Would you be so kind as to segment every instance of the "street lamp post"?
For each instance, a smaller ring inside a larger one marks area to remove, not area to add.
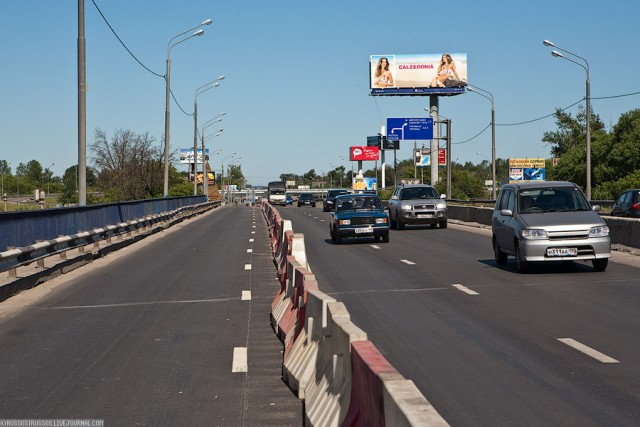
[[[490,92],[480,88],[476,86],[467,85],[468,90],[479,95],[483,96],[491,101],[491,115],[492,137],[492,155],[491,159],[492,167],[492,190],[491,195],[493,200],[497,199],[496,198],[496,165],[495,142],[495,115],[494,100],[493,96]],[[490,96],[487,96],[481,92],[488,94]]]
[[[243,157],[238,157],[230,160],[227,166],[228,169],[229,185],[231,185],[231,166],[237,164],[239,164],[239,162],[242,158]],[[227,202],[229,205],[232,201],[232,195],[231,191],[228,191]]]
[[[4,181],[5,169],[3,166],[2,171],[2,185],[1,194],[3,198],[5,194],[4,191]],[[10,164],[8,161],[6,164],[7,169],[10,165]],[[6,211],[6,208],[5,209]]]
[[[585,96],[586,104],[586,195],[588,200],[591,201],[591,143],[590,120],[590,83],[589,64],[586,59],[574,53],[564,49],[556,45],[552,42],[548,40],[544,40],[543,43],[545,46],[554,47],[574,57],[578,58],[584,62],[584,65],[569,58],[563,55],[559,52],[555,50],[551,52],[552,56],[561,58],[571,62],[583,68],[586,73],[586,98]]]
[[[205,136],[204,132],[206,128],[218,122],[222,121],[222,116],[226,114],[226,112],[224,112],[210,120],[205,123],[202,128],[201,137],[201,145],[203,160],[203,193],[208,201],[208,175],[206,169],[206,160],[205,140]],[[224,129],[220,128],[215,135],[215,136],[219,135]]]
[[[196,90],[194,100],[194,152],[193,150],[194,162],[193,172],[194,174],[193,178],[194,186],[194,196],[198,195],[197,194],[197,128],[197,99],[198,95],[208,90],[219,86],[219,81],[224,80],[224,75],[221,75],[216,79],[202,86]],[[203,154],[203,160],[204,158],[204,152]]]
[[[51,177],[50,168],[56,164],[54,163],[52,163],[47,169],[46,167],[47,175],[47,196],[50,192],[50,179]]]
[[[227,192],[224,188],[225,184],[224,183],[224,161],[227,159],[234,157],[237,153],[235,152],[221,159],[221,165],[222,181],[222,185],[225,196],[224,198],[223,196],[223,201],[225,200]]]
[[[168,196],[169,159],[170,129],[170,54],[171,48],[193,37],[199,36],[203,34],[204,30],[201,29],[186,37],[174,43],[173,40],[185,34],[202,26],[212,24],[212,19],[207,19],[198,25],[171,38],[168,44],[166,66],[166,73],[165,78],[166,82],[165,93],[165,133],[164,137],[165,141],[164,154],[164,185],[163,192],[166,199]]]

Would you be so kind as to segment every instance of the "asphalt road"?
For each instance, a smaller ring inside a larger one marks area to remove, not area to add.
[[[302,425],[302,404],[281,380],[282,346],[269,326],[270,305],[279,288],[269,247],[268,231],[259,209],[244,206],[220,208],[155,235],[79,270],[0,303],[0,418],[59,419],[105,419],[105,425],[201,425],[205,426]]]
[[[403,231],[392,230],[389,244],[375,242],[371,239],[348,240],[342,245],[331,244],[327,216],[320,208],[279,208],[283,218],[292,220],[294,232],[304,234],[307,258],[321,290],[345,303],[354,323],[364,330],[387,359],[406,377],[412,380],[445,419],[453,426],[635,426],[640,425],[640,343],[638,339],[640,299],[638,257],[616,253],[603,273],[593,272],[591,263],[572,263],[540,267],[530,274],[517,274],[513,257],[504,268],[494,263],[489,230],[453,224],[444,230],[425,227],[408,227]]]

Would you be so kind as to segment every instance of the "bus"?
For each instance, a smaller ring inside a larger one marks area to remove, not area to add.
[[[270,204],[275,205],[279,205],[286,206],[286,187],[284,182],[278,181],[268,183],[267,195],[267,199]]]

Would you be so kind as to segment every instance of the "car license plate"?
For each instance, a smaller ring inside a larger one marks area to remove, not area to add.
[[[417,217],[420,218],[430,218],[434,215],[430,214],[417,214]]]
[[[548,248],[547,251],[547,256],[557,257],[570,256],[577,256],[578,250],[577,252],[577,248]]]
[[[358,234],[373,233],[373,227],[369,226],[370,227],[355,228],[355,233]]]

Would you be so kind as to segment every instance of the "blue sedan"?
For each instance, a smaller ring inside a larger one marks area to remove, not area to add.
[[[378,196],[374,194],[347,194],[336,197],[333,209],[330,215],[330,233],[332,241],[338,244],[345,238],[367,237],[371,237],[384,242],[389,242],[389,218],[387,214],[384,210],[381,202]]]

